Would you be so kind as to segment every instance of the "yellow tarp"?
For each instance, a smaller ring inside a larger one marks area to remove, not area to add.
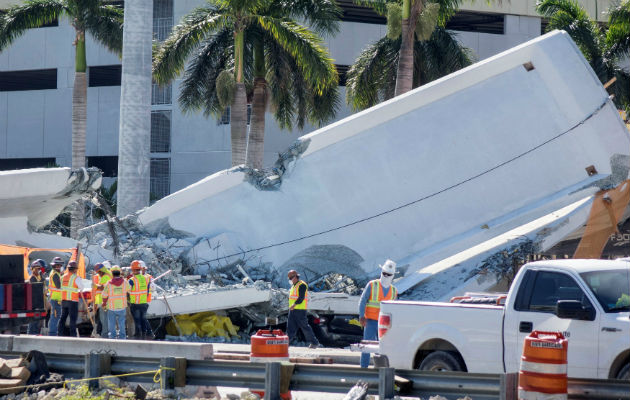
[[[215,337],[222,336],[228,339],[232,336],[237,336],[238,326],[233,325],[229,317],[218,315],[213,312],[203,312],[199,313],[175,316],[175,318],[181,330],[183,335],[190,335],[195,334],[200,337]],[[169,335],[179,336],[175,323],[171,320],[166,326],[166,330]]]

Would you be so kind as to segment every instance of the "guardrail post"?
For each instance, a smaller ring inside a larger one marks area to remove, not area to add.
[[[392,399],[395,395],[394,387],[394,383],[395,377],[394,368],[379,368],[379,383],[378,392],[379,398],[384,400],[388,399]]]
[[[175,383],[175,379],[176,357],[166,357],[160,359],[160,366],[166,368],[160,370],[161,387],[161,391],[163,396],[168,396],[174,394]]]
[[[518,373],[508,373],[500,375],[500,399],[505,400],[517,400],[518,384]]]
[[[111,373],[111,355],[104,353],[89,353],[85,355],[84,374],[84,378],[97,378]],[[99,386],[99,380],[96,379],[88,381],[88,387],[91,389],[97,389]]]
[[[281,400],[280,395],[281,362],[272,362],[270,363],[266,363],[265,374],[265,393],[264,400]]]

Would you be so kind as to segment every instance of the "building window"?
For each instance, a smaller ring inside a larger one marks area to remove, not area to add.
[[[20,169],[39,168],[48,168],[57,167],[55,158],[16,158],[14,159],[0,159],[0,171],[4,171]]]
[[[217,122],[217,125],[226,125],[230,124],[230,120],[231,116],[230,107],[228,106]],[[251,118],[252,108],[251,104],[247,104],[247,125],[249,125],[251,121]]]
[[[151,116],[151,153],[170,153],[171,137],[171,119],[172,111],[163,110],[161,111],[152,111]]]
[[[378,14],[370,7],[357,5],[353,0],[337,0],[337,2],[342,11],[342,15],[341,20],[348,22],[355,22],[377,24],[386,24],[386,18]]]
[[[103,171],[103,177],[117,177],[118,161],[118,156],[91,156],[87,158],[87,163],[88,167],[96,167]]]
[[[169,35],[173,26],[173,0],[153,0],[153,37],[160,42],[165,40]]]
[[[89,78],[88,82],[89,87],[119,86],[121,85],[121,73],[122,65],[110,65],[108,66],[97,66],[88,68],[89,74]]]
[[[9,91],[45,90],[50,89],[57,89],[57,69],[44,69],[40,70],[34,70],[14,71],[0,72],[0,92]]]
[[[338,73],[339,78],[339,82],[338,85],[341,86],[346,86],[347,74],[349,67],[348,65],[335,65],[336,68]]]
[[[166,105],[172,103],[172,85],[170,84],[163,86],[158,85],[156,82],[152,82],[152,105]]]
[[[446,29],[458,31],[474,32],[496,34],[504,34],[504,15],[502,14],[467,11],[459,11],[447,22]]]
[[[160,199],[170,194],[170,158],[152,158],[150,164],[150,195],[152,201]]]

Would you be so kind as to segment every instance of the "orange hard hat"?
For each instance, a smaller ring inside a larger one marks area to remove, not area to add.
[[[137,271],[142,269],[142,261],[138,260],[133,260],[130,266],[132,271]]]

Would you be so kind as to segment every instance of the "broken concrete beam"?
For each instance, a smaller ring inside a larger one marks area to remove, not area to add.
[[[160,342],[152,341],[96,339],[84,339],[57,337],[14,336],[13,353],[25,353],[32,350],[36,350],[47,353],[58,354],[85,355],[93,351],[108,352],[114,352],[120,357],[136,357],[153,358],[168,357],[175,355],[192,360],[212,359],[213,344]]]

